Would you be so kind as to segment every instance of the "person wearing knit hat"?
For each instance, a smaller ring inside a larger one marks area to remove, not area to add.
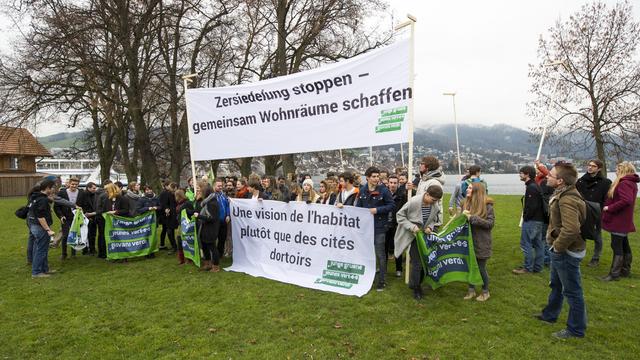
[[[298,195],[296,199],[296,201],[303,201],[309,203],[315,203],[319,199],[319,195],[314,191],[313,186],[313,181],[310,179],[305,179],[302,186],[302,190]]]

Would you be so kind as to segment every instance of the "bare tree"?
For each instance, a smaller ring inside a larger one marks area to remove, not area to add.
[[[529,113],[537,119],[536,132],[546,127],[550,133],[558,135],[572,146],[581,148],[595,146],[597,157],[605,163],[608,155],[619,157],[637,150],[640,140],[639,136],[640,114],[640,63],[638,57],[638,46],[640,42],[640,24],[632,18],[632,7],[627,0],[609,8],[599,1],[585,5],[566,21],[558,21],[549,31],[548,35],[539,40],[538,54],[539,64],[530,66],[529,76],[532,80],[531,92],[536,97],[529,105]]]

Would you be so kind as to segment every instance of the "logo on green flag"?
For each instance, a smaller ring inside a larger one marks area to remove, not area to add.
[[[416,237],[422,265],[425,270],[427,283],[434,289],[448,283],[457,281],[477,285],[483,285],[476,259],[469,224],[465,215],[458,215],[436,234],[426,234],[419,232]]]
[[[107,251],[107,258],[111,260],[124,259],[134,257],[145,256],[157,251],[156,226],[156,215],[155,211],[149,211],[132,218],[119,216],[106,213],[102,215],[105,219],[105,236]]]
[[[199,243],[197,239],[196,225],[196,221],[188,217],[184,208],[181,212],[180,224],[181,242],[185,258],[192,260],[195,266],[199,268],[200,266],[200,252]]]

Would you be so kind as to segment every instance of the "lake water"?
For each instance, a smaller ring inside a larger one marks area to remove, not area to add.
[[[487,182],[490,194],[503,195],[523,195],[525,190],[524,183],[520,179],[518,174],[482,174],[481,177]],[[452,193],[456,184],[458,183],[461,177],[458,175],[446,174],[444,189],[445,193]],[[317,188],[322,177],[318,176],[313,177],[315,187]],[[613,181],[616,177],[614,172],[608,173],[608,178]],[[584,175],[581,172],[579,176]],[[366,181],[363,176],[363,182]]]

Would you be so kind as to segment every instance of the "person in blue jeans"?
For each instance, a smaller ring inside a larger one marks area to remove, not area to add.
[[[586,309],[581,282],[580,264],[586,253],[586,243],[581,234],[580,228],[586,217],[586,206],[575,186],[577,171],[573,165],[566,163],[561,163],[554,166],[548,177],[548,185],[556,189],[550,201],[550,217],[547,235],[547,242],[550,246],[551,263],[550,268],[550,292],[547,304],[540,314],[534,316],[538,319],[549,323],[555,323],[560,315],[565,297],[569,305],[568,316],[565,329],[555,332],[553,336],[560,339],[581,338],[585,336],[587,321]]]
[[[356,203],[357,207],[369,208],[371,213],[374,217],[374,242],[376,257],[378,261],[379,273],[376,288],[377,291],[383,291],[386,285],[385,281],[385,277],[387,270],[386,233],[389,215],[395,208],[395,204],[392,196],[387,187],[380,183],[379,175],[381,171],[375,167],[369,167],[365,172],[367,183],[360,187],[359,194]]]
[[[523,208],[520,246],[523,252],[524,258],[524,262],[522,266],[513,270],[514,274],[519,275],[539,272],[543,269],[544,263],[545,247],[543,241],[544,222],[545,218],[543,206],[543,200],[540,188],[535,182],[536,172],[534,166],[524,166],[519,170],[519,174],[521,181],[525,182],[526,189],[522,202]]]
[[[50,202],[54,193],[56,183],[52,180],[42,180],[39,191],[32,193],[28,207],[29,207],[28,220],[30,235],[34,239],[34,244],[32,266],[32,278],[45,278],[50,276],[51,272],[48,265],[48,259],[49,241],[54,234],[51,228],[52,220]]]

